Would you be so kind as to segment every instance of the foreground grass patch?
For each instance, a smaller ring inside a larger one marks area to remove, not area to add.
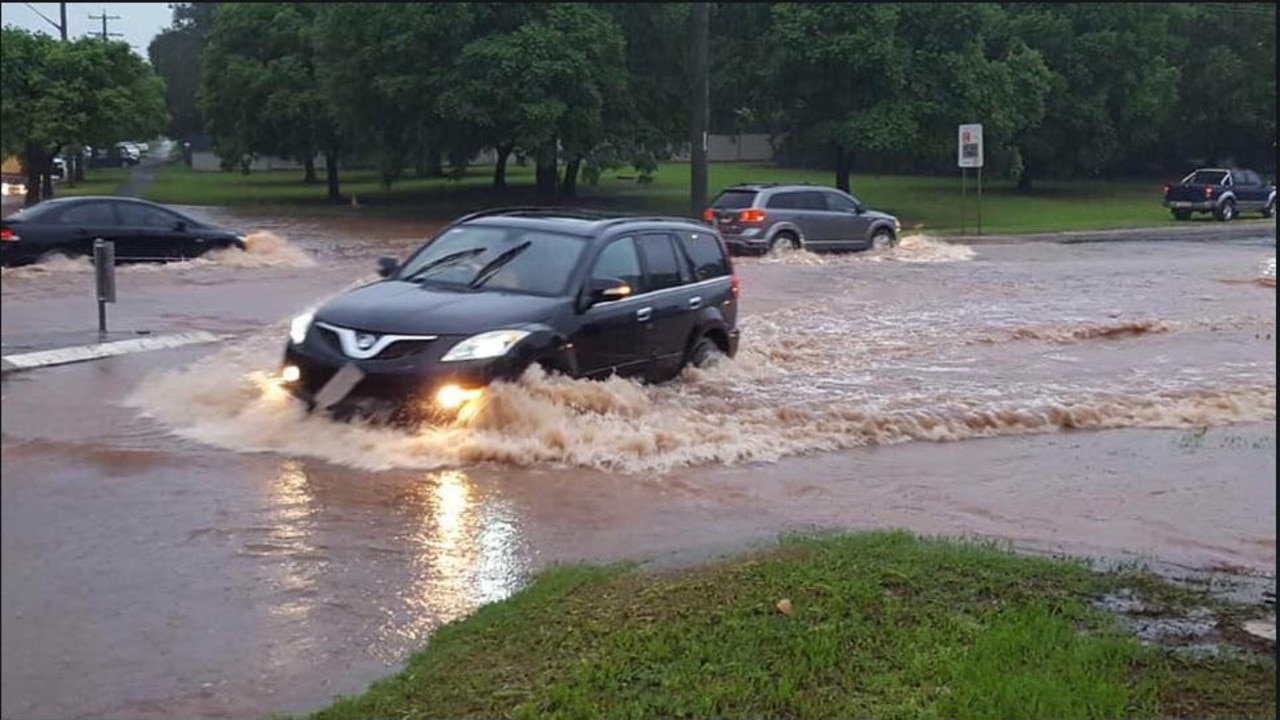
[[[1160,203],[1160,183],[1153,181],[1039,182],[1033,195],[1018,194],[1010,182],[988,182],[983,205],[983,234],[1046,232],[1177,225]],[[372,170],[343,170],[341,190],[365,208],[332,207],[336,212],[369,212],[428,219],[447,219],[484,207],[533,204],[533,168],[511,165],[508,174],[508,189],[492,189],[491,167],[473,167],[459,180],[407,177],[384,189]],[[249,173],[199,172],[172,163],[164,168],[146,192],[146,198],[163,203],[203,205],[308,207],[313,211],[327,206],[325,184],[303,184],[300,170]],[[968,235],[976,232],[977,203],[972,191],[963,207],[956,177],[853,176],[852,192],[871,207],[898,214],[908,231],[945,234],[959,233],[963,223]],[[607,172],[595,186],[580,182],[578,205],[622,211],[688,215],[689,167],[683,163],[662,164],[651,183],[639,185],[630,171]],[[779,167],[763,163],[718,163],[710,166],[711,194],[739,182],[808,182],[815,185],[830,185],[833,179],[830,172]]]
[[[542,717],[945,717],[949,718],[1240,717],[1275,716],[1274,658],[1252,654],[1200,661],[1141,644],[1121,631],[1110,616],[1089,606],[1091,598],[1121,587],[1136,587],[1158,604],[1168,606],[1204,601],[1192,593],[1137,576],[1093,573],[1083,564],[1019,556],[991,547],[919,539],[904,533],[875,533],[820,539],[789,539],[776,549],[703,568],[655,575],[624,568],[560,568],[541,574],[526,590],[439,630],[401,673],[319,712],[317,718]]]

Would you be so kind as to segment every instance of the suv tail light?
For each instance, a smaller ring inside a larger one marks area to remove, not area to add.
[[[1169,184],[1164,184],[1162,190],[1162,194],[1166,196],[1168,195],[1170,188]]]
[[[702,216],[703,220],[709,223],[713,222],[715,217],[715,213],[712,208],[708,207],[702,212]]]
[[[738,217],[739,222],[746,224],[755,224],[763,222],[766,216],[764,210],[754,209],[747,209],[739,212]]]
[[[20,238],[8,227],[0,227],[0,241],[10,242],[19,240]]]
[[[730,276],[731,290],[732,294],[735,300],[739,298],[741,285],[739,277],[735,272]]]

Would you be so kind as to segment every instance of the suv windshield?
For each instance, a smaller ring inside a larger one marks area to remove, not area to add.
[[[475,289],[498,290],[550,296],[563,294],[570,277],[585,247],[585,240],[578,236],[519,228],[461,226],[450,229],[424,247],[403,266],[395,277],[400,280]]]
[[[751,190],[727,190],[722,193],[716,198],[712,204],[712,208],[723,209],[735,209],[750,208],[755,198],[757,193]]]
[[[1183,183],[1192,184],[1217,185],[1222,183],[1226,177],[1227,173],[1223,171],[1197,171],[1186,178]]]

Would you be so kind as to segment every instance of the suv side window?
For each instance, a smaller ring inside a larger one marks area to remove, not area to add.
[[[800,209],[802,206],[800,200],[800,193],[792,192],[781,192],[771,196],[766,203],[766,207],[770,209]]]
[[[702,233],[686,232],[682,234],[685,249],[694,266],[694,275],[696,280],[700,281],[729,275],[728,263],[719,239],[712,233]]]
[[[828,192],[823,194],[827,202],[827,209],[834,212],[854,212],[857,208],[857,203],[853,199],[841,194],[832,192]]]
[[[629,284],[635,293],[645,292],[643,277],[634,240],[627,237],[612,242],[604,248],[595,261],[591,274],[591,280],[620,280]]]
[[[666,234],[641,235],[638,242],[647,273],[647,289],[651,291],[674,287],[684,284],[689,278],[687,269],[677,254],[671,236]]]
[[[116,216],[111,206],[104,202],[94,202],[70,208],[62,212],[58,219],[58,223],[66,225],[95,226],[117,226]]]
[[[817,192],[810,191],[806,192],[797,193],[799,202],[799,209],[815,211],[827,211],[828,207],[823,197],[823,193]]]

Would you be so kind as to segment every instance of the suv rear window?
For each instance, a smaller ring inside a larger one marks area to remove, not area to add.
[[[751,190],[728,190],[721,193],[712,203],[712,208],[723,209],[734,209],[747,208],[751,207],[758,192]]]
[[[682,233],[685,249],[693,263],[696,280],[705,280],[724,276],[729,274],[729,268],[721,244],[715,235],[708,233],[687,233]]]

